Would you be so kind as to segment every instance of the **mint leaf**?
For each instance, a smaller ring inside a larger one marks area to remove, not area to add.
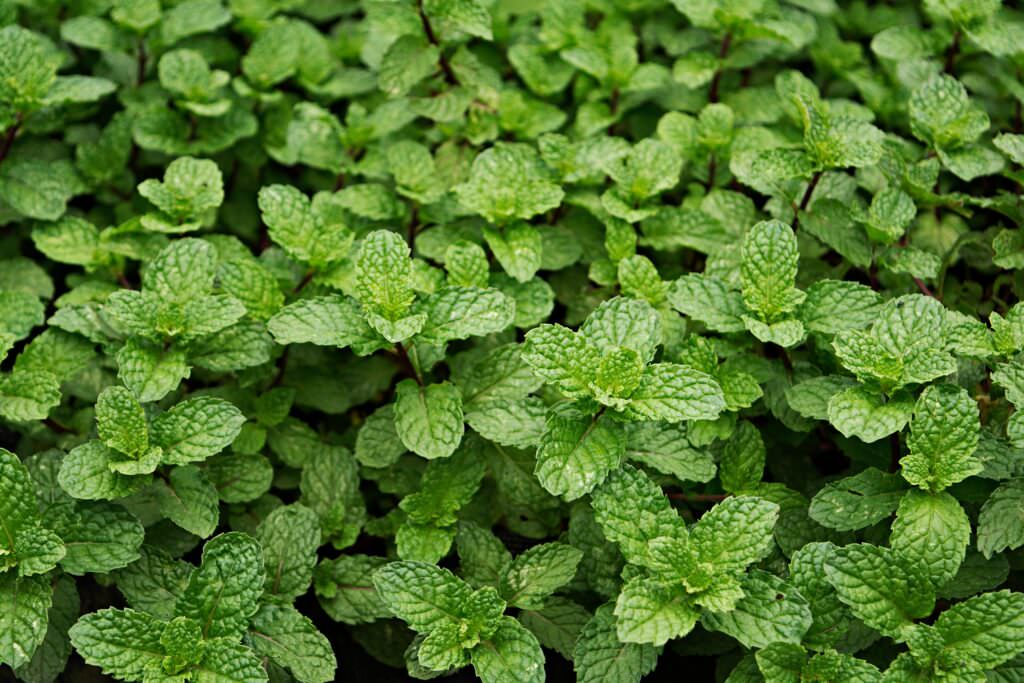
[[[245,631],[248,621],[256,611],[263,584],[263,566],[259,542],[239,532],[229,532],[215,537],[204,545],[201,565],[192,574],[185,590],[177,601],[176,615],[188,617],[199,623],[204,638],[230,637],[239,639]]]
[[[843,531],[861,529],[872,525],[892,515],[904,497],[907,487],[898,475],[886,473],[874,468],[869,468],[857,474],[825,485],[813,498],[808,511],[811,518],[822,525]]]
[[[938,491],[981,471],[981,465],[972,457],[978,442],[977,405],[963,389],[952,385],[936,385],[927,388],[919,397],[907,442],[910,453],[900,460],[901,470],[905,479],[911,483],[927,490]]]
[[[182,402],[153,419],[152,428],[152,440],[164,450],[164,462],[182,464],[206,459],[220,451],[231,443],[239,433],[245,418],[236,407],[224,400],[212,397],[200,396]]]
[[[744,239],[741,272],[744,303],[752,311],[768,322],[775,321],[780,314],[791,312],[807,296],[794,287],[794,280],[797,272],[799,253],[795,236],[789,227],[778,221],[760,222],[752,227]]]
[[[52,598],[49,580],[44,576],[19,577],[15,572],[8,570],[0,575],[0,604],[3,608],[0,612],[0,635],[0,661],[15,668],[22,666],[29,661],[46,636],[48,613]]]
[[[422,387],[411,380],[405,380],[396,387],[395,422],[396,432],[406,448],[427,459],[450,457],[461,442],[464,430],[462,401],[457,389],[449,382]]]
[[[249,632],[256,654],[269,657],[273,661],[290,670],[297,680],[303,683],[325,683],[334,679],[337,664],[327,638],[318,631],[311,621],[289,606],[264,605],[253,617]]]
[[[582,556],[581,552],[571,546],[559,543],[550,543],[533,547],[515,558],[503,573],[501,584],[501,592],[510,605],[526,609],[535,609],[541,607],[549,595],[572,580]]]
[[[595,418],[571,413],[564,415],[552,413],[548,418],[537,454],[537,463],[535,474],[543,487],[551,494],[565,497],[566,500],[574,500],[589,492],[620,464],[626,445],[624,430],[607,415]]]
[[[592,619],[583,627],[573,653],[574,666],[579,680],[588,682],[606,680],[613,680],[638,683],[642,677],[654,669],[659,653],[658,648],[648,645],[620,642],[616,635],[616,621],[611,607],[606,605],[599,608]]]
[[[977,538],[978,548],[986,557],[990,557],[995,553],[1008,549],[1014,549],[1024,544],[1024,525],[1019,521],[1021,506],[1024,501],[1024,481],[1016,478],[1002,484],[992,492],[982,508],[978,520]]]
[[[747,575],[741,583],[744,597],[737,602],[733,611],[723,613],[705,612],[701,622],[708,628],[729,634],[748,647],[754,648],[765,647],[773,643],[798,643],[812,624],[812,613],[806,599],[797,591],[780,578],[762,571],[754,570]]]
[[[473,162],[468,181],[453,188],[461,204],[471,211],[478,213],[491,223],[502,224],[514,218],[526,220],[535,215],[556,207],[561,203],[564,193],[559,187],[549,179],[549,174],[535,151],[529,145],[500,143],[476,157]]]
[[[946,493],[928,494],[914,490],[908,493],[901,502],[894,521],[890,538],[891,547],[924,566],[928,571],[930,583],[935,588],[939,588],[954,577],[964,559],[967,546],[970,539],[970,524],[967,515],[955,498]]]
[[[264,586],[265,599],[277,602],[289,603],[306,592],[312,580],[314,567],[317,559],[316,552],[321,540],[319,519],[315,513],[304,506],[297,504],[278,508],[269,514],[259,527],[257,539],[262,547],[266,578]]]
[[[161,640],[164,628],[164,623],[145,613],[129,609],[125,610],[111,608],[84,615],[70,630],[71,643],[89,664],[96,666],[108,674],[129,681],[142,681],[150,668],[159,666],[163,658],[164,650]]]
[[[902,639],[913,622],[930,614],[934,604],[934,594],[930,586],[929,572],[893,550],[861,543],[839,548],[825,564],[826,576],[837,592],[839,599],[869,626],[896,639]]]

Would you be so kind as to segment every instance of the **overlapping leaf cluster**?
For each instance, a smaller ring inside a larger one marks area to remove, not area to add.
[[[487,683],[634,683],[654,671],[733,683],[1004,683],[1024,678],[1024,306],[1018,303],[1024,284],[1024,13],[992,0],[341,0],[0,0],[0,676],[40,683],[100,676],[144,683],[362,680],[373,658],[405,678],[477,677]]]

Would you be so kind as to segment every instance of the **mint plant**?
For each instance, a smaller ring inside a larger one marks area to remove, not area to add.
[[[323,683],[346,679],[625,683],[674,675],[723,683],[862,682],[1006,682],[1024,679],[1024,305],[1024,209],[1024,16],[1016,5],[988,0],[738,2],[731,0],[352,0],[113,0],[71,3],[0,0],[0,679],[40,683],[70,680]]]

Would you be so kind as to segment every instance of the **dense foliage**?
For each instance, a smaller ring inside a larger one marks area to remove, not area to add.
[[[107,678],[150,683],[362,680],[375,659],[412,678],[478,677],[487,683],[533,683],[574,677],[585,683],[635,683],[650,672],[733,683],[876,682],[1011,683],[1024,677],[1024,526],[1024,282],[1024,120],[1024,15],[993,0],[858,1],[818,0],[0,0],[0,675],[32,683]]]

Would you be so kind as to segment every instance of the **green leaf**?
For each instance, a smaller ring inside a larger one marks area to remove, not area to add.
[[[573,653],[574,667],[579,683],[596,683],[600,681],[616,681],[622,683],[639,683],[642,677],[654,669],[660,650],[651,645],[620,642],[616,633],[616,621],[611,605],[599,607],[592,619],[583,627]]]
[[[867,228],[869,236],[876,241],[885,244],[890,244],[898,240],[903,234],[908,225],[916,215],[916,207],[911,197],[897,188],[887,187],[873,197],[868,214]]]
[[[258,203],[263,221],[267,224],[269,237],[292,257],[316,267],[321,267],[346,255],[351,244],[353,236],[332,206],[332,200],[328,194],[316,194],[311,201],[299,190],[289,185],[267,185],[259,190]]]
[[[9,290],[0,292],[0,305],[2,309],[0,320],[0,330],[11,335],[15,339],[20,339],[28,336],[33,328],[43,324],[45,317],[45,310],[43,305],[37,297],[27,292]]]
[[[133,610],[108,608],[84,615],[70,630],[70,637],[75,649],[88,663],[101,669],[104,673],[129,681],[142,681],[148,669],[159,666],[165,654],[161,639],[165,624],[146,613]]]
[[[289,604],[307,591],[311,583],[317,559],[317,550],[321,543],[320,524],[318,516],[310,509],[298,504],[277,508],[267,516],[259,526],[256,537],[263,549],[263,558],[266,578],[264,585],[265,600]]]
[[[765,463],[766,449],[758,429],[748,421],[739,422],[732,435],[726,443],[719,462],[719,472],[723,488],[727,491],[735,493],[756,488],[763,476]]]
[[[97,400],[96,411],[97,431],[102,441],[109,447],[131,456],[140,457],[149,447],[148,424],[142,407],[131,393],[122,387],[110,387],[101,392]]]
[[[573,579],[583,553],[571,546],[561,543],[547,543],[533,547],[516,557],[504,572],[501,584],[501,592],[510,605],[525,609],[537,609],[542,607],[549,595]]]
[[[903,498],[906,491],[906,485],[900,476],[884,472],[875,468],[868,468],[858,474],[827,484],[815,494],[808,511],[811,518],[824,526],[842,531],[866,528],[892,515]]]
[[[536,375],[546,381],[555,385],[565,394],[571,398],[581,397],[589,394],[591,384],[594,378],[594,367],[599,361],[599,351],[581,335],[560,325],[541,325],[527,332],[522,349],[522,358],[533,370]]]
[[[319,515],[323,539],[331,541],[336,547],[341,548],[351,544],[358,535],[365,515],[362,497],[359,492],[358,467],[350,452],[342,446],[318,445],[317,450],[309,456],[303,467],[300,480],[301,502]]]
[[[963,85],[951,76],[940,73],[922,84],[912,92],[908,105],[912,132],[916,137],[939,148],[952,148],[975,141],[989,126],[989,117],[982,109],[971,102]]]
[[[503,617],[490,637],[472,650],[471,657],[474,670],[483,683],[540,683],[545,680],[544,655],[535,636],[518,622],[510,617]]]
[[[116,356],[118,367],[118,377],[140,402],[148,402],[160,400],[178,387],[182,379],[189,377],[190,371],[185,354],[182,350],[173,347],[166,349],[133,338],[128,340]]]
[[[519,282],[529,281],[542,266],[543,242],[541,234],[534,226],[521,222],[517,222],[500,230],[485,228],[484,233],[485,240],[498,262],[507,273]]]
[[[630,349],[637,352],[645,363],[652,359],[657,345],[661,342],[662,330],[661,317],[653,307],[643,301],[620,297],[616,297],[600,304],[588,317],[579,330],[579,335],[594,345],[603,353],[623,348]]]
[[[118,588],[133,608],[147,613],[164,621],[169,621],[175,617],[175,603],[187,586],[192,568],[190,564],[174,558],[166,552],[150,545],[144,545],[139,548],[139,559],[131,564],[115,573]]]
[[[642,471],[627,465],[611,473],[606,482],[593,493],[591,504],[595,518],[608,540],[617,544],[629,563],[647,566],[651,564],[649,542],[663,536],[670,536],[680,526],[680,519],[659,487]]]
[[[386,558],[364,555],[343,555],[335,559],[322,561],[316,568],[313,578],[318,602],[332,619],[348,624],[368,623],[391,616],[391,612],[377,592],[372,581],[372,574],[387,563]]]
[[[263,605],[253,618],[249,632],[255,654],[268,657],[278,664],[290,670],[299,683],[325,683],[334,680],[337,663],[329,642],[325,636],[318,631],[311,621],[289,605]]]
[[[957,660],[969,661],[985,669],[992,669],[1010,660],[1024,648],[1024,594],[1004,590],[976,596],[949,608],[939,615],[934,627],[944,640],[944,651]]]
[[[537,454],[536,477],[549,493],[572,501],[588,493],[604,480],[608,474],[619,466],[626,449],[626,436],[622,426],[613,421],[610,415],[594,417],[574,413],[561,414],[554,412],[549,415]]]
[[[512,562],[512,555],[506,548],[503,542],[488,529],[469,521],[459,522],[456,540],[459,562],[459,574],[474,587],[488,585],[498,587],[504,576],[506,570]]]
[[[390,321],[395,321],[404,316],[414,299],[411,281],[411,265],[409,249],[404,240],[396,233],[384,230],[379,230],[370,234],[361,242],[356,267],[356,283],[359,299],[364,308],[381,316]]]
[[[155,494],[162,514],[183,529],[202,538],[209,537],[217,527],[219,520],[219,498],[216,490],[204,471],[193,465],[184,465],[172,468],[165,483],[157,486]]]
[[[711,567],[713,572],[720,573],[741,571],[751,564],[764,558],[773,547],[772,533],[779,515],[779,506],[775,503],[753,496],[729,497],[717,504],[694,525],[690,534],[690,543],[696,552],[699,562]]]
[[[220,0],[185,0],[163,14],[160,24],[160,31],[162,40],[169,45],[190,36],[213,31],[227,23],[231,20],[231,13],[221,4]]]
[[[154,179],[144,180],[138,187],[139,193],[157,207],[165,215],[151,219],[145,215],[141,222],[146,228],[160,232],[186,232],[200,227],[207,214],[220,206],[224,200],[223,182],[220,170],[213,161],[186,157],[178,157],[168,165],[162,182]]]
[[[883,153],[882,143],[884,138],[882,131],[869,123],[852,117],[834,116],[820,108],[813,98],[796,95],[794,99],[803,119],[804,127],[804,147],[818,169],[871,166],[879,161]]]
[[[1015,549],[1024,544],[1024,520],[1021,516],[1021,512],[1024,508],[1024,479],[1013,479],[1003,483],[993,491],[982,507],[978,520],[977,535],[978,549],[988,558],[994,554],[1007,549]]]
[[[925,568],[932,587],[938,589],[955,577],[964,559],[971,532],[970,522],[959,502],[948,493],[928,493],[912,490],[901,501],[890,535],[890,546]]]
[[[260,545],[257,541],[241,532],[229,532],[215,537],[204,545],[201,565],[193,573],[176,606],[176,614],[194,619],[200,624],[204,638],[230,637],[239,639],[244,633],[249,620],[256,613],[263,586],[263,564]]]
[[[85,191],[85,186],[71,163],[62,159],[46,162],[29,158],[15,158],[6,160],[0,168],[0,199],[25,217],[43,220],[57,220],[63,215],[71,198]]]
[[[115,500],[135,493],[151,480],[148,476],[133,476],[122,474],[113,470],[111,465],[118,461],[117,453],[107,447],[101,442],[97,440],[87,442],[71,450],[63,460],[58,478],[61,488],[72,497],[87,500]]]
[[[706,450],[694,448],[687,439],[685,429],[680,425],[644,422],[627,424],[627,444],[626,457],[634,462],[652,467],[660,472],[671,475],[683,481],[706,482],[713,478],[716,470],[712,454]]]
[[[626,583],[619,594],[615,608],[617,636],[624,643],[644,643],[659,646],[673,638],[684,636],[690,632],[701,615],[680,586],[667,586],[655,580],[642,578],[636,578]]]
[[[475,404],[467,408],[465,415],[466,423],[476,432],[495,443],[520,448],[534,447],[539,444],[544,432],[548,409],[538,397],[528,397],[520,400],[498,400]]]
[[[212,289],[216,272],[217,258],[216,249],[208,242],[194,238],[184,238],[172,242],[157,254],[149,264],[143,276],[143,288],[147,291],[169,301],[184,303],[206,294]]]
[[[398,435],[395,427],[394,414],[394,404],[389,404],[378,409],[368,416],[357,434],[355,449],[355,457],[361,464],[371,467],[387,467],[396,463],[407,450]]]
[[[29,472],[18,456],[0,447],[0,529],[2,533],[0,537],[0,555],[6,555],[15,549],[17,540],[23,530],[29,530],[38,519],[35,489]]]
[[[492,223],[503,224],[514,218],[526,220],[560,205],[564,194],[560,187],[548,179],[548,173],[535,150],[528,145],[513,143],[498,143],[493,147],[484,151],[474,159],[468,181],[453,188],[460,203],[469,210],[479,214]]]
[[[410,450],[427,459],[444,458],[451,456],[461,441],[464,431],[462,401],[457,388],[450,383],[445,382],[424,387],[411,380],[405,380],[396,385],[395,428],[403,444]]]
[[[424,10],[430,18],[459,31],[488,40],[493,38],[491,27],[492,19],[487,4],[478,0],[425,0],[424,5]]]
[[[875,319],[880,305],[880,296],[868,287],[854,282],[831,280],[820,280],[806,290],[807,298],[800,306],[798,314],[805,327],[810,331],[828,334],[833,334],[849,329],[867,328]]]
[[[793,287],[797,271],[799,254],[795,235],[790,227],[778,221],[763,221],[752,227],[744,239],[741,266],[741,276],[744,302],[748,308],[758,314],[765,321],[772,322],[781,314],[793,311],[806,295]]]
[[[9,25],[0,30],[0,83],[0,101],[16,111],[22,112],[37,108],[55,81],[58,67],[62,64],[61,55],[53,44],[44,36],[16,25]]]
[[[47,630],[43,641],[36,649],[30,661],[17,668],[16,675],[29,683],[55,681],[66,667],[72,648],[68,635],[68,631],[78,618],[80,611],[79,595],[73,580],[65,576],[55,583],[52,604],[48,613]]]
[[[45,576],[19,577],[16,572],[8,571],[0,573],[0,644],[0,661],[14,668],[22,666],[29,661],[46,636],[48,620],[48,611],[51,605],[52,593],[49,579]]]
[[[383,57],[378,76],[378,86],[384,92],[393,97],[405,94],[417,84],[437,70],[440,52],[437,47],[418,35],[407,34],[392,43]]]
[[[414,309],[425,314],[426,318],[418,338],[431,344],[440,345],[452,340],[465,339],[471,336],[481,336],[502,331],[512,324],[515,316],[515,301],[498,290],[474,287],[447,287],[426,298]]]
[[[15,370],[14,372],[0,376],[0,415],[12,421],[21,422],[46,419],[51,409],[57,406],[61,402],[60,381],[49,372],[29,370]]]
[[[371,351],[377,346],[376,335],[366,322],[357,304],[352,300],[339,295],[330,295],[300,300],[285,307],[268,321],[268,329],[279,344],[311,343],[323,346],[328,346],[365,348]]]
[[[194,678],[198,683],[226,681],[242,683],[256,683],[265,681],[267,676],[263,663],[250,648],[232,643],[224,638],[207,642],[203,650],[203,658],[194,671]]]
[[[841,391],[832,396],[828,403],[828,419],[845,437],[855,436],[865,442],[871,443],[901,430],[911,417],[914,406],[912,399],[905,394],[898,394],[886,401],[884,397],[861,386],[856,386]]]
[[[444,526],[449,526],[457,522],[456,513],[471,500],[476,492],[485,473],[484,464],[479,457],[479,450],[472,448],[464,448],[457,451],[452,457],[438,460],[428,464],[420,481],[420,490],[405,497],[399,504],[400,509],[406,512],[410,521],[417,524]]]
[[[163,449],[163,462],[181,465],[204,460],[218,453],[233,442],[238,435],[245,420],[244,414],[226,400],[209,396],[199,396],[185,400],[153,419],[151,427],[151,441]]]
[[[534,634],[542,646],[558,653],[570,661],[572,657],[574,648],[580,633],[591,617],[589,611],[574,602],[563,598],[552,597],[544,608],[534,611],[521,611],[518,617],[520,622]]]
[[[895,551],[886,548],[860,543],[838,548],[825,565],[827,578],[836,590],[841,601],[850,607],[854,614],[869,626],[895,639],[903,639],[904,634],[914,621],[930,614],[935,603],[927,569],[907,559]]]
[[[139,549],[144,537],[143,527],[135,516],[119,505],[102,502],[87,502],[76,505],[74,511],[58,517],[54,522],[54,527],[64,541],[67,552],[60,564],[68,574],[83,575],[90,573],[104,573],[127,566],[139,558]]]
[[[963,388],[954,385],[943,384],[927,387],[918,399],[907,442],[910,453],[900,460],[901,472],[907,481],[921,488],[935,492],[943,489],[981,471],[983,466],[972,456],[977,447],[980,429],[977,404]]]
[[[392,562],[377,570],[373,576],[373,583],[380,597],[391,611],[418,632],[428,632],[441,625],[455,622],[463,617],[472,593],[470,586],[445,569],[425,563],[405,561]]]
[[[635,419],[660,420],[672,422],[687,420],[714,420],[726,407],[724,395],[718,383],[710,376],[686,366],[666,363],[654,363],[645,370],[636,389],[632,392],[625,413]]]
[[[752,570],[742,581],[743,598],[738,601],[734,610],[727,612],[705,612],[700,620],[707,628],[728,634],[748,648],[763,648],[772,643],[799,643],[812,624],[812,612],[806,599],[794,588],[778,577],[760,570]]]
[[[836,592],[828,580],[825,569],[826,564],[835,552],[835,546],[826,542],[811,542],[793,553],[790,563],[789,581],[808,601],[814,621],[803,639],[810,646],[818,647],[834,645],[846,637],[849,628],[853,622],[853,617],[848,608],[840,601]]]

